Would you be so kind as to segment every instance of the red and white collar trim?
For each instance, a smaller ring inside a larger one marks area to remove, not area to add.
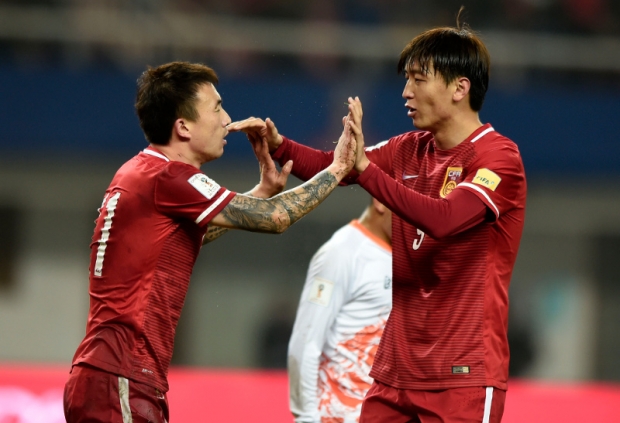
[[[490,126],[484,130],[470,141],[472,143],[476,142],[487,134],[494,131],[494,127]]]
[[[149,147],[143,150],[144,153],[147,154],[163,159],[166,161],[170,161],[166,156],[155,150]]]

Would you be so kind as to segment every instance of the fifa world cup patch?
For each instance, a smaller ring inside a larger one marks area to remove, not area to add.
[[[324,307],[328,305],[332,295],[334,285],[333,282],[320,278],[315,278],[312,283],[310,291],[308,300],[311,302]]]
[[[441,198],[444,198],[454,190],[460,181],[462,175],[463,169],[462,167],[448,167],[444,181],[440,193]]]
[[[200,173],[194,175],[188,179],[189,184],[191,185],[205,197],[210,200],[220,189],[220,185],[205,175]]]
[[[452,366],[452,374],[469,374],[470,372],[470,367],[468,366]]]
[[[478,170],[472,182],[476,184],[481,185],[493,191],[497,188],[501,181],[501,177],[492,171],[488,169],[483,168]]]

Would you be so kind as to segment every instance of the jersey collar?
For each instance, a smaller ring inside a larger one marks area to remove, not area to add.
[[[163,154],[151,146],[149,146],[143,150],[144,153],[152,156],[157,157],[169,162],[170,160]]]
[[[473,143],[479,140],[489,133],[494,131],[494,128],[488,123],[487,123],[474,131],[470,136],[469,138],[469,142]]]

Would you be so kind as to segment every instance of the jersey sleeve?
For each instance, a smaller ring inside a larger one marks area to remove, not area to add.
[[[525,205],[519,203],[525,201],[525,193],[526,185],[524,169],[520,154],[516,145],[505,138],[501,143],[496,141],[491,148],[484,149],[468,168],[465,180],[458,185],[456,189],[464,189],[472,192],[484,202],[488,209],[492,211],[496,220],[502,214],[513,208]]]
[[[320,423],[318,389],[319,368],[322,352],[330,330],[343,304],[347,301],[350,267],[346,258],[346,252],[326,244],[316,254],[311,261],[299,305],[293,330],[289,344],[288,359],[289,391],[290,408],[296,423]]]
[[[293,160],[293,165],[292,174],[305,182],[310,179],[319,172],[329,166],[333,161],[334,155],[334,151],[322,151],[303,145],[283,136],[283,143],[272,155],[273,159],[277,161],[280,165],[284,165],[288,160]],[[373,146],[365,147],[366,154],[369,160],[388,173],[391,173],[391,165],[392,153],[395,143],[390,143],[391,140],[385,140]],[[340,185],[345,185],[356,184],[359,175],[354,169],[341,181]]]
[[[232,199],[237,194],[221,186],[197,169],[187,164],[172,161],[158,176],[155,186],[155,203],[158,210],[164,214],[175,217],[190,219],[200,226],[205,227]]]

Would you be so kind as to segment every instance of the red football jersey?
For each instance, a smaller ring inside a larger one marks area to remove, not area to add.
[[[390,386],[405,389],[439,389],[470,386],[492,386],[502,389],[507,387],[509,352],[507,339],[508,289],[523,229],[526,197],[526,181],[521,157],[516,145],[487,124],[475,131],[469,138],[450,150],[438,150],[430,132],[409,132],[367,149],[367,156],[373,164],[360,176],[346,181],[357,182],[394,211],[392,240],[393,248],[393,307],[384,332],[371,373],[372,377]],[[489,209],[487,220],[471,228],[440,239],[433,239],[413,224],[407,222],[396,213],[420,206],[406,192],[414,192],[436,199],[448,197],[452,191],[461,189],[473,192]],[[308,149],[286,140],[283,150],[273,155],[282,161],[294,159],[294,174],[303,179],[330,162],[331,155],[323,152],[310,153]]]
[[[90,308],[85,337],[75,353],[73,364],[86,363],[101,369],[154,387],[164,392],[168,391],[167,374],[173,350],[175,332],[188,287],[192,270],[201,246],[208,222],[222,210],[236,194],[220,186],[191,165],[169,160],[155,149],[149,147],[127,162],[118,170],[106,192],[96,224],[91,246],[90,273]]]

